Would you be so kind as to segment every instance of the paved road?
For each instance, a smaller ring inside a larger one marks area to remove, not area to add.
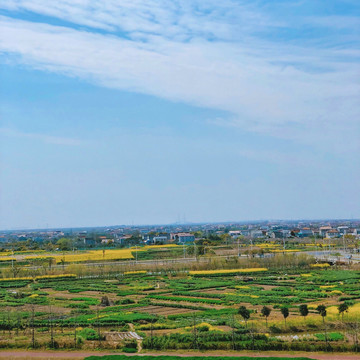
[[[88,263],[84,262],[80,265],[89,266],[96,266],[113,265],[122,266],[126,267],[130,265],[156,265],[160,266],[169,264],[182,263],[206,262],[210,259],[206,257],[200,257],[196,260],[195,257],[189,257],[185,258],[181,257],[181,258],[172,259],[150,260],[140,260],[138,261],[132,260],[114,261],[110,262]],[[340,261],[345,262],[349,262],[347,256],[352,255],[351,262],[360,262],[360,254],[350,254],[342,252],[339,252],[341,254],[339,257],[329,256],[329,251],[325,250],[315,251],[294,252],[293,254],[299,255],[300,254],[306,254],[314,257],[320,260]],[[64,265],[53,265],[52,268],[65,268],[71,264],[66,264]],[[237,255],[217,255],[216,258],[225,258]],[[36,269],[41,268],[41,266],[32,266],[27,269]],[[247,258],[247,255],[241,255],[240,258]],[[339,251],[330,251],[330,253],[338,252]],[[272,256],[269,254],[265,254],[265,256]]]
[[[352,262],[360,262],[360,254],[351,254],[343,251],[331,250],[333,251],[324,250],[326,251],[321,250],[323,251],[313,251],[305,252],[310,255],[311,255],[320,260],[338,261],[347,262],[351,261]],[[339,256],[333,256],[334,253],[338,253],[341,255]],[[351,256],[350,260],[349,256]]]

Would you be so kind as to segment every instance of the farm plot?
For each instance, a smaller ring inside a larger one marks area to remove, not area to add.
[[[163,306],[159,306],[153,305],[151,306],[146,306],[138,308],[137,309],[138,312],[141,312],[153,314],[161,316],[168,317],[169,315],[180,314],[188,313],[192,313],[199,310],[195,310],[183,308],[178,308]]]
[[[360,271],[347,271],[328,268],[289,269],[285,272],[280,269],[248,268],[244,269],[233,269],[190,272],[152,273],[142,270],[127,271],[112,278],[63,278],[59,280],[49,278],[4,280],[5,287],[0,287],[0,328],[4,331],[1,346],[32,346],[33,335],[39,347],[47,347],[51,339],[57,342],[59,347],[74,347],[74,337],[81,338],[77,347],[98,346],[106,347],[117,341],[123,342],[135,340],[115,335],[135,332],[143,336],[143,348],[162,350],[173,349],[232,350],[261,349],[270,350],[327,350],[330,342],[332,349],[352,350],[356,344],[356,321],[360,321]],[[332,338],[319,335],[308,337],[303,334],[323,334],[325,326],[329,334],[340,333]],[[325,306],[326,314],[318,310],[319,305]],[[339,304],[345,307],[339,312]]]

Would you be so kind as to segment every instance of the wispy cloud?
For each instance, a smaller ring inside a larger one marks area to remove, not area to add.
[[[339,143],[332,148],[342,148],[344,135],[355,143],[359,127],[357,120],[360,116],[358,69],[360,53],[356,45],[360,38],[345,24],[348,17],[353,25],[360,19],[355,16],[305,16],[300,18],[291,13],[288,18],[274,15],[265,4],[226,0],[222,2],[193,0],[188,2],[157,0],[148,1],[142,0],[123,1],[107,0],[90,2],[83,0],[50,2],[43,0],[6,0],[2,7],[19,15],[25,11],[61,19],[67,22],[88,27],[86,31],[69,26],[55,26],[35,21],[24,21],[8,17],[1,17],[1,30],[0,49],[3,53],[15,55],[14,59],[38,69],[57,72],[91,81],[104,86],[149,94],[172,100],[229,111],[229,120],[225,119],[225,124],[252,131],[287,137],[300,141],[316,143],[325,136],[326,142]],[[346,41],[340,47],[341,38],[333,39],[333,33],[322,32],[319,38],[301,35],[301,41],[293,41],[278,34],[281,29],[299,31],[304,23],[332,29],[346,28]],[[286,6],[301,6],[302,1],[295,4],[288,2]]]
[[[73,138],[63,137],[37,133],[33,133],[23,132],[16,130],[8,128],[0,128],[0,136],[14,138],[23,138],[30,139],[43,142],[48,144],[52,144],[66,146],[78,146],[84,143],[83,141]]]

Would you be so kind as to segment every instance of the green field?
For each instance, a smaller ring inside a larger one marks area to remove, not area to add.
[[[0,280],[0,329],[2,333],[0,344],[1,348],[65,348],[118,349],[127,352],[137,352],[140,345],[143,350],[248,350],[351,351],[357,349],[358,324],[360,316],[360,270],[337,267],[314,267],[311,263],[295,266],[274,263],[267,263],[269,268],[256,271],[260,265],[249,263],[247,267],[240,263],[232,272],[233,264],[227,265],[227,271],[217,270],[190,272],[186,270],[168,269],[125,271],[117,274],[100,272],[96,275],[76,274],[70,277],[60,276],[52,278],[45,277]],[[130,338],[123,334],[135,331],[142,339]],[[327,316],[321,316],[316,308],[324,304]],[[300,312],[300,305],[306,305],[308,313],[303,317]],[[346,304],[346,310],[340,315],[338,309],[339,304]],[[265,318],[264,306],[270,311]],[[245,307],[245,316],[238,310]],[[284,319],[283,308],[289,313]],[[278,255],[288,257],[290,264],[292,255]]]
[[[191,262],[157,262],[157,260],[171,257],[181,260],[185,249],[189,254],[195,248],[172,245],[56,253],[34,252],[3,252],[3,266],[0,281],[0,348],[111,349],[129,353],[159,351],[238,351],[357,351],[360,319],[360,268],[343,264],[332,266],[326,263],[316,264],[312,257],[294,252],[313,247],[313,243],[289,244],[286,251],[280,250],[281,245],[273,243],[257,243],[255,248],[244,245],[241,249],[243,257],[231,256],[239,251],[235,245],[210,246]],[[255,253],[260,255],[273,250],[275,255],[253,257]],[[135,260],[150,260],[142,266]],[[15,264],[8,261],[15,255]]]

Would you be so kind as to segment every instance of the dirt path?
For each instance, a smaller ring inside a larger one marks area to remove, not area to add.
[[[137,354],[138,356],[149,355],[157,356],[162,355],[175,355],[184,357],[191,356],[199,356],[199,358],[205,358],[208,356],[219,356],[223,357],[230,356],[267,357],[275,356],[292,358],[305,357],[318,360],[360,360],[360,354],[326,353],[303,353],[295,352],[291,353],[277,352],[253,352],[249,353],[245,352],[236,352],[232,353],[228,352],[209,352],[205,353],[193,352],[184,352],[180,354],[173,352],[161,352],[157,353]],[[25,351],[21,350],[19,351],[13,350],[15,351],[0,351],[0,359],[17,360],[28,360],[32,359],[43,360],[53,359],[60,360],[81,360],[88,356],[95,355],[99,356],[120,354],[122,353],[111,352],[91,351],[71,351],[67,352],[63,351]],[[128,354],[124,354],[130,357],[135,355]]]
[[[142,339],[137,339],[136,341],[137,343],[138,353],[142,351]],[[132,332],[136,332],[134,325],[131,323],[129,323],[129,327]]]

